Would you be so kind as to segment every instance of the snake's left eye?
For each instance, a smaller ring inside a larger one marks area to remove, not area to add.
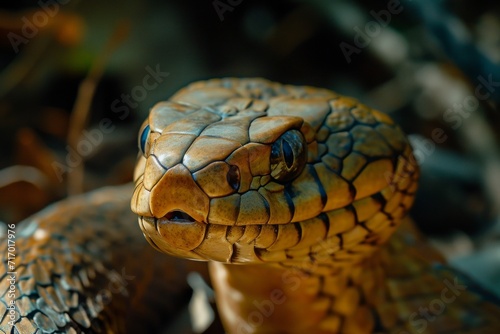
[[[143,155],[146,155],[146,146],[150,132],[150,126],[148,125],[146,125],[143,129],[139,137],[139,147]]]
[[[276,181],[283,182],[289,181],[301,173],[305,165],[307,157],[306,146],[305,140],[301,132],[297,130],[289,130],[282,135],[272,144],[270,161],[271,165],[271,175]]]

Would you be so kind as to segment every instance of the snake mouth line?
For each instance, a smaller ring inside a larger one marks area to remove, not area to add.
[[[170,221],[178,223],[192,223],[196,221],[195,219],[188,214],[180,210],[175,210],[169,212],[163,217],[162,218],[168,221]]]

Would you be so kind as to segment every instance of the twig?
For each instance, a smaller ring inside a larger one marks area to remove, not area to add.
[[[0,170],[0,188],[19,182],[26,182],[34,185],[40,189],[46,190],[50,189],[50,181],[45,174],[35,167],[18,165],[14,165]]]
[[[71,115],[69,123],[69,130],[67,139],[69,146],[76,148],[81,136],[82,132],[87,125],[88,117],[95,92],[98,84],[103,74],[106,65],[111,55],[127,37],[129,32],[129,24],[126,20],[118,23],[111,36],[106,43],[104,49],[94,62],[86,77],[81,83],[78,90],[77,97]],[[82,163],[75,167],[68,180],[67,187],[68,195],[77,194],[83,192],[84,166],[83,160]]]

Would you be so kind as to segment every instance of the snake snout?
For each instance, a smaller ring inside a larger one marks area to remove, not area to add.
[[[182,211],[178,210],[174,210],[169,212],[164,216],[165,219],[169,221],[173,221],[181,223],[184,222],[188,222],[190,223],[195,222],[195,219],[188,214]]]

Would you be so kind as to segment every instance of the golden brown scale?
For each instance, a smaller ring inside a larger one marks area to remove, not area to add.
[[[496,333],[500,328],[500,309],[484,298],[485,294],[463,276],[442,265],[443,259],[423,241],[409,221],[399,226],[411,205],[417,188],[418,170],[404,135],[388,116],[327,90],[308,87],[286,86],[261,79],[218,79],[192,84],[153,108],[139,135],[139,144],[142,154],[137,164],[134,188],[108,188],[64,201],[41,212],[19,226],[16,238],[15,328],[9,327],[7,258],[5,253],[0,276],[0,332],[10,333],[105,332],[154,332],[177,308],[172,302],[189,296],[183,277],[188,269],[178,261],[146,248],[144,238],[128,223],[134,218],[127,208],[128,194],[133,192],[132,210],[139,215],[139,224],[148,242],[162,252],[184,258],[210,260],[211,274],[219,310],[227,333]],[[4,237],[0,243],[5,250],[7,241]]]
[[[78,196],[58,203],[29,218],[15,228],[15,258],[8,262],[5,253],[0,270],[0,333],[129,333],[154,332],[176,317],[182,304],[186,304],[190,297],[190,291],[185,281],[185,277],[189,269],[186,262],[165,256],[155,251],[148,245],[135,225],[135,218],[128,206],[132,185],[119,187],[105,188],[86,195]],[[7,238],[1,238],[0,248],[7,251]],[[15,279],[10,282],[11,275],[5,272],[16,271]],[[8,264],[16,266],[14,270],[8,269]]]
[[[222,320],[228,333],[364,333],[381,332],[400,333],[485,332],[487,328],[499,329],[497,308],[466,288],[460,277],[444,267],[437,269],[432,264],[442,262],[441,258],[421,241],[411,226],[401,230],[386,244],[411,206],[417,188],[418,170],[405,136],[388,116],[328,90],[305,87],[286,86],[261,79],[217,79],[192,84],[153,108],[140,134],[141,157],[136,168],[136,185],[131,209],[139,215],[139,224],[149,242],[162,252],[191,259],[210,260],[211,275]]]

